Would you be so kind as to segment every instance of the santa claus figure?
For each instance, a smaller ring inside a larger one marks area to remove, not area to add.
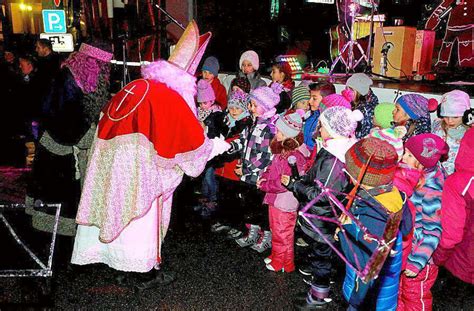
[[[443,18],[448,15],[446,31],[439,54],[437,62],[435,66],[448,66],[454,44],[457,44],[457,52],[458,66],[463,67],[474,67],[474,0],[444,0],[432,13],[425,26],[426,29],[432,30],[436,29]]]
[[[171,281],[174,277],[159,270],[161,260],[161,246],[169,225],[173,192],[182,180],[183,174],[195,177],[200,175],[209,159],[231,147],[225,141],[217,139],[208,140],[196,116],[194,97],[197,85],[194,73],[210,38],[210,33],[200,36],[194,20],[186,29],[169,59],[157,61],[142,69],[143,79],[133,81],[116,94],[103,110],[103,115],[99,122],[76,220],[79,225],[71,263],[81,265],[96,263],[104,263],[117,270],[132,272],[150,272],[151,278],[143,284],[144,288]]]

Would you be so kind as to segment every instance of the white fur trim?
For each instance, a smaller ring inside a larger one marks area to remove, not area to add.
[[[160,61],[153,62],[148,65],[143,67],[141,71],[143,78],[166,84],[170,88],[180,94],[194,113],[196,116],[196,105],[193,97],[196,95],[196,77],[195,77],[179,67],[171,63],[164,60],[158,60]]]

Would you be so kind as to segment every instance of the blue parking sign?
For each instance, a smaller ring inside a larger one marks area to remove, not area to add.
[[[44,27],[44,32],[47,33],[67,33],[66,24],[65,11],[63,10],[42,10],[43,23]]]

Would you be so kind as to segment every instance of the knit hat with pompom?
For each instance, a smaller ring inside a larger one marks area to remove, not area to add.
[[[203,79],[202,79],[198,81],[197,86],[197,101],[198,103],[207,102],[215,100],[215,94],[210,83]]]
[[[303,125],[303,117],[305,113],[303,109],[297,109],[295,113],[293,113],[279,117],[275,124],[276,128],[283,133],[286,137],[291,138],[295,137],[301,132]]]
[[[357,123],[363,119],[363,114],[358,110],[353,111],[348,108],[339,106],[335,106],[324,110],[319,119],[321,123],[332,138],[345,137],[353,137],[355,131],[357,127]]]
[[[266,86],[262,86],[255,89],[251,91],[249,95],[251,100],[254,100],[257,105],[263,112],[263,113],[260,117],[264,119],[270,118],[274,116],[276,112],[275,106],[279,104],[280,98],[279,94],[275,93],[272,88]]]
[[[332,94],[327,96],[323,98],[320,104],[319,109],[321,113],[325,111],[326,109],[337,106],[346,108],[351,109],[351,100],[345,96],[344,92],[343,95],[336,94]]]

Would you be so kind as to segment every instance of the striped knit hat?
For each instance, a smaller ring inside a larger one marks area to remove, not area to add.
[[[303,125],[303,120],[302,116],[306,113],[302,109],[298,109],[295,113],[290,114],[279,117],[275,124],[276,128],[283,133],[286,137],[291,138],[295,137],[301,132]]]
[[[346,169],[353,179],[357,179],[360,172],[364,165],[370,160],[364,175],[360,183],[367,186],[375,187],[390,184],[393,180],[398,162],[398,157],[395,148],[387,142],[373,137],[368,137],[359,141],[350,148],[345,155],[346,161]]]
[[[394,147],[398,156],[398,162],[402,159],[404,152],[403,140],[402,139],[405,135],[407,131],[404,126],[400,126],[393,128],[381,129],[377,129],[371,132],[367,137],[372,137],[380,139],[387,142]]]
[[[307,86],[303,85],[298,85],[300,86],[295,87],[292,92],[292,107],[295,107],[298,102],[309,100],[310,98],[309,88]]]

